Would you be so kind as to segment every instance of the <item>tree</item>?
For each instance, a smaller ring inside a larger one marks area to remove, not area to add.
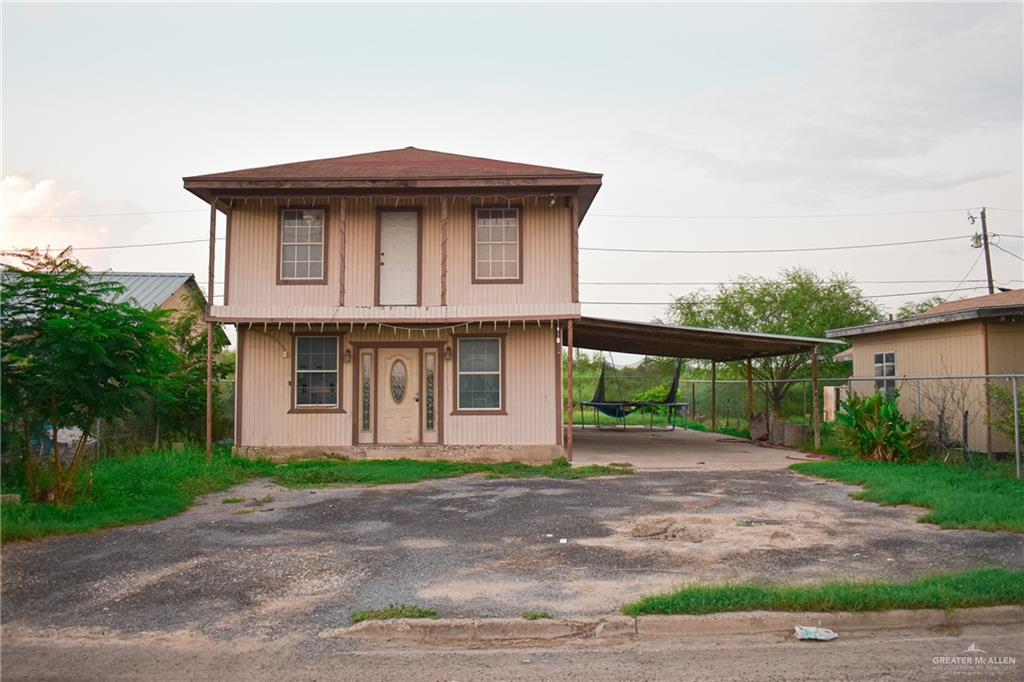
[[[938,296],[934,296],[917,301],[910,301],[899,307],[895,315],[896,319],[905,319],[925,313],[931,308],[944,302],[945,298]]]
[[[204,433],[205,427],[206,381],[206,358],[207,336],[205,325],[198,324],[203,320],[205,301],[199,291],[193,291],[186,296],[183,306],[171,314],[164,322],[170,333],[170,341],[174,354],[172,368],[168,374],[169,381],[156,406],[158,429],[169,433],[197,437]],[[214,355],[218,358],[213,367],[213,378],[215,382],[226,377],[233,368],[233,356],[229,359],[217,357],[229,340],[218,326],[214,335]],[[223,409],[221,401],[214,400],[216,424]]]
[[[2,357],[2,407],[4,423],[17,424],[23,453],[29,455],[32,429],[45,425],[53,443],[53,480],[50,494],[56,502],[65,502],[71,497],[93,423],[98,419],[117,417],[150,396],[158,395],[170,385],[167,375],[174,362],[161,312],[143,310],[127,302],[115,302],[124,289],[120,284],[91,277],[87,269],[68,256],[68,249],[55,256],[34,249],[9,255],[19,259],[22,267],[4,266],[4,286],[0,295],[0,353]],[[78,427],[82,434],[65,471],[57,435],[61,427]],[[31,471],[26,471],[28,482],[34,486]],[[32,467],[32,456],[26,456],[26,465]]]
[[[779,279],[743,276],[733,283],[720,285],[715,291],[701,290],[675,299],[668,309],[668,318],[673,323],[686,326],[707,327],[821,338],[830,329],[864,324],[880,320],[883,316],[877,305],[865,297],[849,276],[835,274],[825,280],[810,269],[795,268],[782,271]],[[783,398],[791,385],[786,380],[809,374],[810,354],[797,354],[786,356],[760,359],[753,362],[754,377],[769,383],[769,394],[776,413],[780,411]],[[843,367],[832,359],[840,348],[827,344],[820,349],[822,371],[826,376],[842,371]]]

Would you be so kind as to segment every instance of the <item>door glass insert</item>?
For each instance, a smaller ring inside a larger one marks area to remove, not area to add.
[[[391,367],[390,376],[390,390],[395,403],[401,403],[405,397],[407,385],[407,369],[405,363],[401,360],[396,360]]]
[[[372,379],[372,369],[373,359],[372,354],[368,352],[363,352],[361,357],[361,430],[365,432],[371,431]]]
[[[425,422],[424,427],[426,431],[434,431],[436,418],[435,415],[435,396],[436,392],[435,381],[435,370],[436,352],[425,353],[425,377],[424,382],[425,398]]]

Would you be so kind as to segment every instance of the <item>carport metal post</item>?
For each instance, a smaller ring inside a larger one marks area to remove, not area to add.
[[[753,419],[754,413],[754,400],[753,383],[752,362],[752,358],[746,358],[746,365],[747,393],[747,411],[748,429]]]
[[[813,422],[814,444],[815,449],[820,449],[821,445],[821,419],[820,408],[819,385],[819,353],[818,346],[814,346],[811,355],[813,393],[812,398]]]
[[[716,375],[717,363],[713,360],[711,364],[711,428],[712,432],[717,431],[717,386]]]

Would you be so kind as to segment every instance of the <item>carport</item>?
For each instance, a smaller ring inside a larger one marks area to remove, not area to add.
[[[575,348],[694,360],[711,361],[711,411],[712,431],[717,425],[716,386],[717,364],[723,362],[746,361],[747,397],[747,418],[752,419],[754,407],[752,359],[804,353],[809,353],[811,357],[813,392],[812,402],[814,446],[820,447],[820,426],[819,346],[836,345],[835,341],[826,339],[636,322],[583,316],[579,320],[570,320],[563,328],[562,341],[572,359]],[[573,452],[573,363],[569,361],[567,379],[567,403],[568,423],[566,446],[569,460]]]

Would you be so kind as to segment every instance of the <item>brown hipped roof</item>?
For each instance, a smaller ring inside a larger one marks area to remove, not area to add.
[[[312,180],[379,179],[384,180],[520,178],[601,178],[599,174],[477,157],[407,147],[405,148],[281,164],[188,177],[185,181],[223,179],[277,180]]]
[[[457,189],[482,195],[504,189],[510,194],[580,191],[581,215],[585,213],[601,184],[601,174],[484,158],[408,147],[397,149],[184,177],[184,187],[209,203],[216,196],[255,196],[262,194],[297,195],[326,195],[334,193],[395,194],[437,193]]]

